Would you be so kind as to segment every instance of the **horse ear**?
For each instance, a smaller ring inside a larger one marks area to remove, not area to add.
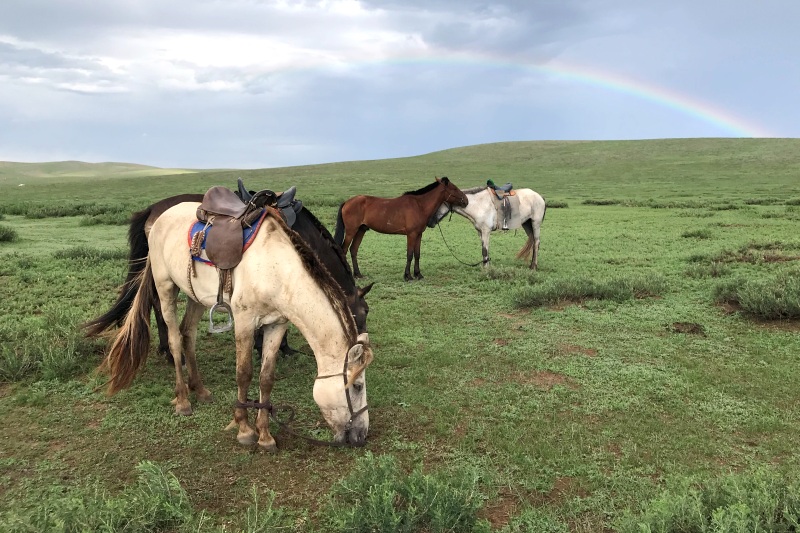
[[[364,344],[358,343],[349,349],[347,356],[349,363],[354,363],[358,361],[364,356],[365,350]]]
[[[442,177],[441,182],[447,185],[449,184],[449,180],[448,177]]]
[[[369,291],[370,291],[374,284],[374,282],[371,283],[362,288],[358,288],[358,295],[360,298],[364,298]]]
[[[441,182],[441,179],[437,176],[435,176],[436,183],[437,182]]]

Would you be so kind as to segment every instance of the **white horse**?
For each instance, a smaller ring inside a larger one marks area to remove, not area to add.
[[[464,207],[446,203],[442,204],[434,216],[433,222],[439,222],[450,210],[470,220],[480,235],[482,243],[483,264],[487,265],[490,261],[489,252],[489,238],[491,232],[502,228],[502,220],[498,216],[494,192],[484,185],[461,191],[468,197],[468,204]],[[517,254],[518,259],[531,254],[530,268],[535,270],[538,266],[538,254],[540,239],[540,228],[545,215],[546,205],[544,198],[536,192],[530,189],[514,189],[515,195],[511,197],[511,205],[512,209],[511,218],[507,222],[508,229],[516,229],[522,227],[528,236],[527,242]]]
[[[364,370],[374,357],[366,334],[357,335],[356,326],[341,289],[308,246],[275,214],[269,213],[253,242],[232,273],[233,295],[224,297],[231,307],[235,326],[237,398],[232,427],[238,426],[238,442],[247,445],[256,442],[263,450],[276,451],[275,441],[269,431],[270,400],[278,348],[290,320],[309,342],[317,362],[317,378],[314,383],[313,396],[334,435],[334,442],[358,446],[364,444],[369,426]],[[168,329],[170,350],[174,355],[176,378],[174,406],[177,414],[188,415],[192,412],[188,394],[191,388],[199,401],[209,401],[212,395],[203,385],[197,367],[195,352],[197,325],[205,309],[216,303],[219,280],[216,268],[202,264],[195,265],[193,276],[187,232],[196,218],[198,203],[190,202],[171,207],[155,221],[149,234],[149,253],[133,304],[111,347],[102,367],[110,373],[109,390],[110,395],[130,385],[149,350],[150,303],[156,290]],[[252,378],[252,351],[256,327],[264,331],[258,403],[248,399],[247,394]],[[177,316],[177,297],[179,289],[188,295],[185,315],[179,328]],[[188,388],[183,379],[180,356],[183,352],[188,374]],[[254,430],[248,419],[248,408],[258,409]]]

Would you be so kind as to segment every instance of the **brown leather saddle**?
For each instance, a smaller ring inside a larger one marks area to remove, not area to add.
[[[243,242],[243,232],[262,217],[264,209],[268,207],[279,209],[282,213],[287,209],[292,209],[293,204],[300,203],[293,200],[296,190],[294,186],[282,193],[276,193],[267,189],[252,194],[245,190],[240,179],[238,190],[247,192],[246,202],[227,187],[217,186],[208,189],[196,211],[197,219],[206,226],[192,237],[191,256],[199,256],[201,252],[200,248],[203,242],[208,260],[216,266],[219,274],[219,286],[216,304],[209,311],[209,330],[212,334],[227,331],[233,327],[232,310],[224,300],[224,293],[232,294],[232,271],[241,261],[244,253]],[[213,316],[218,310],[227,314],[227,323],[220,325],[215,325]]]

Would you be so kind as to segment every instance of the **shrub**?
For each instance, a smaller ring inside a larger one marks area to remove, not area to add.
[[[658,296],[666,290],[666,284],[665,279],[656,273],[636,276],[624,277],[615,277],[603,280],[595,280],[587,278],[578,278],[566,280],[553,280],[537,285],[522,288],[514,294],[514,304],[518,307],[535,307],[563,302],[579,302],[587,299],[610,300],[619,302],[632,299]]]
[[[555,200],[557,201],[547,201],[546,203],[546,207],[549,208],[567,208],[569,207],[567,202],[565,201],[561,201]]]
[[[749,198],[744,200],[745,205],[777,205],[783,203],[783,200],[775,197],[771,197],[769,198]]]
[[[676,482],[658,497],[646,504],[639,515],[627,512],[621,520],[617,530],[621,533],[721,532],[744,531],[784,532],[797,531],[800,526],[800,483],[796,480],[790,480],[771,470],[761,469],[752,472],[732,475],[701,484],[692,479],[684,479]]]
[[[350,475],[335,484],[330,494],[328,504],[322,515],[326,522],[324,531],[334,531],[449,532],[489,531],[489,523],[479,519],[477,513],[482,505],[482,498],[477,490],[478,475],[473,472],[443,474],[425,474],[418,468],[406,476],[401,473],[395,459],[387,454],[376,457],[368,453],[358,461],[354,470]]]
[[[611,205],[618,205],[622,202],[620,200],[610,199],[587,199],[582,202],[583,206],[584,205],[606,206]]]
[[[685,273],[688,277],[697,279],[710,277],[715,278],[725,276],[731,274],[731,267],[726,263],[719,261],[712,261],[707,264],[692,264],[686,269]]]
[[[781,272],[771,278],[761,279],[737,279],[727,283],[718,285],[714,290],[714,298],[716,302],[738,305],[744,312],[760,318],[772,320],[777,319],[800,318],[800,272],[795,270]]]
[[[696,230],[688,230],[682,233],[682,237],[687,238],[707,239],[711,238],[712,235],[709,229],[698,229]]]
[[[117,211],[103,213],[89,216],[85,216],[80,220],[79,225],[81,226],[106,225],[127,225],[130,221],[130,216],[129,212]]]
[[[137,466],[138,478],[136,485],[127,489],[118,497],[112,497],[96,486],[92,489],[65,489],[51,488],[53,493],[43,497],[33,498],[34,506],[28,509],[12,509],[0,515],[0,520],[4,525],[4,532],[19,533],[50,531],[138,532],[173,531],[189,522],[192,514],[187,495],[174,475],[152,462],[144,461]]]
[[[15,229],[11,227],[3,225],[0,225],[0,242],[13,242],[18,240],[18,235]]]
[[[53,254],[54,258],[61,259],[99,261],[128,259],[128,251],[124,249],[100,249],[87,246],[78,246],[70,248],[58,250]]]
[[[77,319],[64,313],[50,314],[20,322],[4,323],[0,324],[0,381],[11,382],[20,381],[29,377],[65,381],[86,370],[95,364],[95,341],[84,338],[80,330],[76,326]]]

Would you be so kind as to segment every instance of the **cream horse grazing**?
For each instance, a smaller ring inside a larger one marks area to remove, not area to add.
[[[312,394],[332,432],[336,443],[359,446],[365,443],[369,425],[364,368],[374,359],[367,334],[357,335],[356,326],[341,289],[305,243],[285,225],[279,215],[270,212],[250,247],[232,273],[233,293],[224,297],[232,309],[235,330],[237,398],[231,427],[238,427],[237,441],[246,446],[257,441],[262,450],[276,451],[276,443],[269,430],[270,400],[279,345],[290,321],[296,326],[312,348],[317,362],[317,375]],[[203,384],[197,367],[195,348],[198,323],[204,311],[216,303],[219,282],[216,268],[197,264],[192,277],[189,266],[191,260],[187,233],[199,203],[180,203],[169,209],[157,219],[149,233],[149,254],[133,304],[101,367],[110,373],[108,392],[112,394],[130,385],[148,353],[150,332],[149,322],[152,291],[156,290],[167,326],[170,349],[174,355],[176,378],[174,406],[177,414],[190,415],[192,410],[188,395],[191,388],[199,401],[209,401],[212,395]],[[252,351],[256,327],[264,331],[258,402],[248,400],[247,394],[252,380]],[[177,314],[177,297],[179,289],[188,295],[185,315],[179,328]],[[248,407],[258,409],[254,428],[249,424]],[[189,385],[184,381],[181,365],[181,352],[185,357]]]
[[[494,200],[494,194],[487,186],[481,186],[461,191],[468,197],[468,204],[464,207],[453,204],[445,203],[440,206],[432,220],[434,224],[442,219],[448,212],[452,211],[470,220],[481,237],[482,247],[483,264],[487,265],[490,261],[489,252],[489,240],[491,232],[501,228],[502,220],[498,219],[498,215]],[[531,254],[530,268],[535,270],[538,266],[538,254],[540,239],[540,228],[545,215],[546,205],[544,198],[530,188],[514,189],[516,194],[512,198],[511,204],[512,210],[511,218],[508,222],[508,229],[516,229],[522,227],[528,236],[527,242],[517,254],[517,258],[524,258]]]

